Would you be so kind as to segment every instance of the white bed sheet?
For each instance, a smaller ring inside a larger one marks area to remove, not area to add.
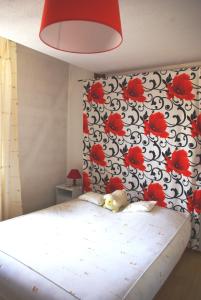
[[[183,252],[189,239],[191,227],[190,218],[181,213],[168,209],[156,207],[149,213],[145,212],[131,213],[120,212],[115,214],[103,208],[81,200],[73,200],[66,203],[54,206],[47,209],[0,223],[0,295],[2,299],[17,300],[33,299],[42,300],[69,300],[73,299],[94,300],[111,300],[124,299],[151,300],[169,274]]]

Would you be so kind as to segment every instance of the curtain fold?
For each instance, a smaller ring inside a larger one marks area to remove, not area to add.
[[[0,162],[0,213],[0,220],[4,220],[13,217],[17,216],[22,214],[21,187],[20,183],[19,166],[18,137],[18,110],[17,87],[17,77],[16,44],[3,38],[0,38],[0,141],[1,145]]]

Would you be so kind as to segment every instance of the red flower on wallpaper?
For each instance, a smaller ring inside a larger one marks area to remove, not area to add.
[[[191,80],[189,75],[185,73],[179,75],[176,75],[174,78],[172,82],[172,83],[167,84],[168,91],[167,92],[167,97],[168,99],[172,99],[175,97],[186,100],[193,100],[195,96],[196,95],[192,94],[192,89],[193,89]]]
[[[166,160],[166,171],[169,172],[173,171],[173,170],[179,174],[183,174],[185,176],[190,176],[191,174],[191,173],[188,169],[190,166],[189,160],[187,156],[187,152],[184,150],[176,150],[172,153],[172,157],[171,158],[167,157],[165,158]]]
[[[109,181],[106,185],[106,193],[111,193],[117,190],[123,190],[124,188],[123,182],[122,182],[121,178],[117,177],[111,177]]]
[[[91,184],[90,179],[88,173],[84,171],[83,174],[83,187],[85,192],[90,192],[91,190]]]
[[[134,147],[132,147],[129,149],[127,154],[125,154],[124,158],[124,162],[126,167],[130,166],[132,167],[140,170],[143,171],[145,170],[144,161],[144,157],[142,151],[142,149],[138,146]]]
[[[123,129],[123,124],[124,126],[122,119],[121,120],[121,115],[118,113],[112,113],[104,123],[105,123],[105,132],[108,133],[112,133],[116,135],[121,136],[125,135],[125,131]]]
[[[153,183],[149,184],[148,188],[144,190],[144,200],[147,201],[157,201],[157,205],[162,207],[166,207],[167,205],[165,201],[165,194],[163,190],[163,187],[158,183]]]
[[[163,138],[167,138],[169,135],[167,131],[166,132],[167,126],[166,121],[164,117],[164,114],[160,112],[156,112],[158,113],[152,113],[154,114],[150,115],[149,120],[145,120],[144,123],[145,126],[144,129],[145,134],[147,135],[151,133],[156,136],[162,137]]]
[[[105,102],[104,95],[104,91],[101,83],[99,82],[95,83],[91,86],[91,87],[88,92],[87,98],[89,102],[94,102],[98,104],[104,104]]]
[[[194,211],[199,214],[201,213],[201,190],[196,190],[194,191],[192,196],[187,197],[187,207],[189,212],[193,212]]]
[[[200,135],[201,135],[201,115],[200,113],[195,121],[194,119],[191,123],[192,127],[191,129],[192,137],[194,137]]]
[[[136,79],[132,79],[128,82],[128,86],[124,88],[123,89],[123,97],[125,101],[131,100],[139,102],[143,102],[147,99],[146,98],[143,94],[144,94],[144,88],[142,84],[142,80],[138,78],[134,78]]]
[[[96,144],[92,146],[90,150],[90,158],[91,162],[93,162],[98,165],[102,166],[106,166],[105,158],[105,154],[101,145],[100,144]]]
[[[88,121],[87,114],[85,113],[83,113],[83,133],[85,134],[89,134]]]

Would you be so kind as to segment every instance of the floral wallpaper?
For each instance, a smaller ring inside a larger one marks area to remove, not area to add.
[[[199,248],[201,201],[201,82],[201,74],[199,66],[177,70],[143,73],[125,76],[112,77],[102,80],[84,82],[83,141],[83,156],[84,160],[83,173],[83,182],[85,191],[94,191],[102,193],[109,193],[117,189],[126,189],[130,201],[148,200],[156,200],[159,206],[170,208],[182,212],[190,212],[192,216],[192,231],[191,248]]]

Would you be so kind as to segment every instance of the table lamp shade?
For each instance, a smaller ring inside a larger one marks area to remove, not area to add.
[[[73,179],[73,185],[76,185],[76,179],[80,179],[81,177],[81,175],[78,169],[71,169],[67,176],[67,178],[72,179]]]
[[[52,47],[61,50],[69,52],[86,54],[103,52],[114,49],[120,45],[122,41],[122,34],[118,0],[58,0],[45,0],[40,32],[40,37],[43,42]]]

